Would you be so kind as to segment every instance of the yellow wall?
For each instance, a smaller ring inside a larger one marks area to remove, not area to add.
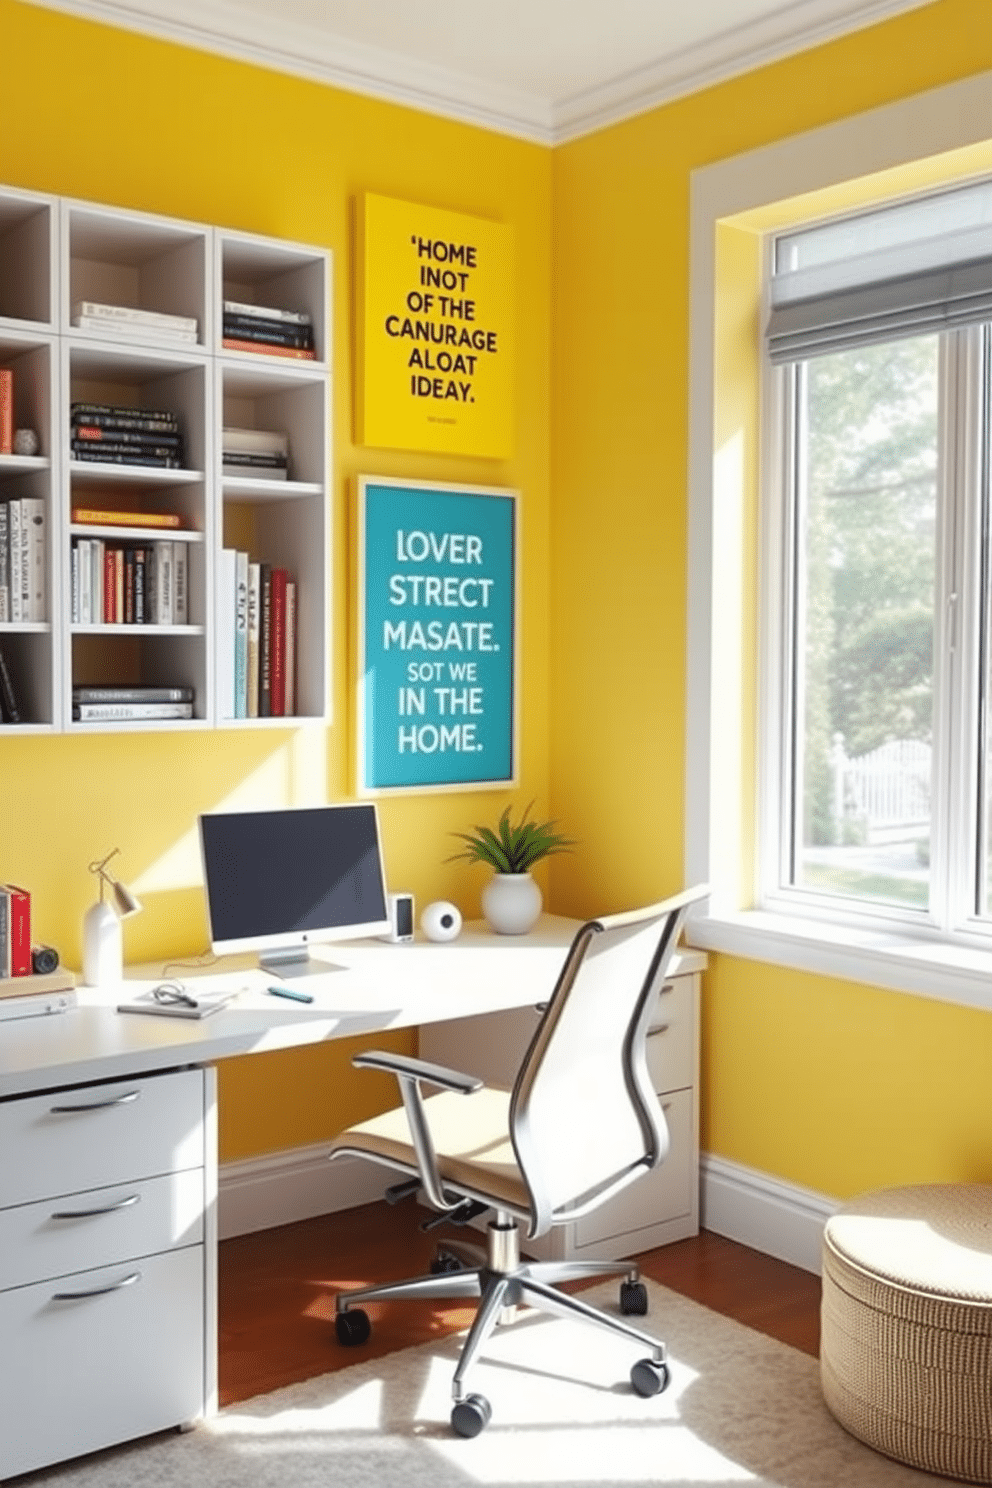
[[[928,6],[563,146],[554,152],[553,534],[552,607],[552,808],[584,843],[579,857],[557,860],[552,874],[556,908],[580,914],[644,899],[681,886],[683,872],[689,273],[688,214],[690,172],[699,167],[992,67],[988,0],[937,0]],[[702,1142],[716,1154],[839,1197],[880,1182],[992,1176],[992,1153],[984,1096],[992,1060],[992,1017],[943,1004],[715,955],[704,987]],[[753,624],[753,599],[738,577],[725,596]],[[728,313],[730,335],[747,338],[746,304]],[[723,236],[720,253],[746,263],[749,248]],[[746,740],[739,775],[747,791],[753,769]],[[738,451],[745,466],[756,458],[752,440]]]
[[[325,732],[0,739],[0,877],[29,886],[33,895],[35,938],[58,945],[66,963],[79,965],[81,916],[94,895],[86,863],[119,844],[121,875],[138,887],[146,911],[125,925],[125,955],[129,961],[202,952],[207,937],[194,832],[197,814],[241,792],[269,802],[345,798],[353,789],[349,500],[357,472],[512,486],[523,492],[521,803],[548,795],[549,344],[550,340],[550,151],[535,145],[8,0],[0,0],[0,183],[324,245],[334,252],[334,626],[335,724]],[[365,190],[506,222],[514,228],[517,264],[515,454],[505,461],[375,451],[352,444],[352,203]],[[232,1158],[324,1138],[383,1098],[375,1079],[353,1080],[346,1049],[339,1047],[226,1063],[221,1072],[221,1157]],[[442,862],[457,846],[448,833],[499,814],[507,793],[482,792],[389,799],[380,810],[391,886],[413,889],[421,903],[444,896],[477,915],[482,870]],[[412,1034],[390,1040],[408,1048]]]
[[[944,0],[551,151],[375,101],[0,0],[0,88],[7,125],[0,133],[0,182],[324,244],[335,251],[335,725],[325,732],[0,740],[1,874],[34,890],[37,935],[78,958],[80,918],[92,895],[85,862],[119,843],[123,871],[141,885],[147,911],[125,928],[130,959],[201,951],[206,934],[191,835],[197,813],[255,785],[270,797],[347,796],[351,745],[347,495],[355,472],[515,485],[523,491],[523,755],[520,799],[549,803],[582,848],[552,865],[553,908],[577,913],[621,907],[682,884],[689,178],[696,167],[992,66],[988,0]],[[833,1194],[906,1178],[992,1176],[984,1089],[992,1062],[992,1021],[988,1015],[716,956],[704,992],[703,1145],[721,1155]],[[518,240],[516,454],[506,462],[389,454],[351,444],[350,202],[363,189],[511,222]],[[222,1068],[222,1157],[231,1158],[322,1138],[382,1096],[368,1075],[355,1082],[342,1048],[236,1061]],[[390,879],[425,899],[445,895],[473,914],[481,879],[444,863],[451,830],[498,810],[502,797],[474,794],[388,800],[382,810]]]

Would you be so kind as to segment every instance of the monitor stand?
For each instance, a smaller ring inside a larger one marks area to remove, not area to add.
[[[315,975],[321,975],[331,972],[345,970],[343,966],[322,960],[312,959],[307,943],[302,943],[298,946],[286,947],[260,954],[258,959],[260,968],[285,981]]]

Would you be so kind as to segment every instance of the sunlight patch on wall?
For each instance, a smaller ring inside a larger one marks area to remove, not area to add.
[[[244,811],[325,804],[327,800],[327,730],[321,723],[297,728],[291,738],[215,805],[216,811]],[[201,886],[203,881],[198,829],[195,824],[130,884],[138,895]]]

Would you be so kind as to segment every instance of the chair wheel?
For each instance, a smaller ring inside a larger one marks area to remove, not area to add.
[[[633,1389],[639,1396],[647,1398],[662,1393],[670,1382],[670,1372],[666,1363],[646,1358],[635,1363],[630,1372],[630,1378]]]
[[[368,1314],[360,1308],[336,1313],[335,1320],[335,1330],[338,1343],[347,1347],[356,1347],[367,1342],[371,1334],[371,1324]]]
[[[620,1288],[619,1305],[622,1314],[643,1316],[647,1314],[648,1308],[648,1298],[646,1286],[641,1281],[622,1281]]]
[[[492,1408],[487,1398],[479,1394],[471,1394],[454,1404],[451,1414],[451,1426],[456,1434],[465,1438],[476,1437],[491,1420]]]
[[[435,1275],[458,1272],[465,1268],[462,1262],[454,1255],[440,1247],[429,1267],[430,1274]]]

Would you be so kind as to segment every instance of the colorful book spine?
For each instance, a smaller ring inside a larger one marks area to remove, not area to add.
[[[296,686],[297,595],[297,587],[294,581],[288,579],[286,587],[285,652],[285,715],[294,716],[297,711]]]
[[[29,891],[15,885],[6,883],[4,887],[8,900],[10,951],[10,977],[31,975],[31,904]]]
[[[170,626],[175,623],[174,592],[174,544],[167,540],[154,543],[153,582],[154,607],[151,616],[153,625]]]
[[[189,623],[189,549],[185,542],[177,541],[172,544],[173,552],[173,595],[174,625],[185,625]]]
[[[194,317],[87,300],[74,302],[71,313],[73,324],[82,318],[94,321],[109,322],[111,326],[121,322],[151,329],[170,329],[178,331],[197,332],[198,320]]]
[[[234,338],[225,336],[222,341],[223,349],[256,354],[260,353],[294,359],[315,360],[316,354],[313,348],[285,346],[263,341],[254,341],[240,337]]]
[[[250,562],[248,568],[247,645],[247,658],[246,717],[257,718],[259,714],[260,619],[260,563]]]
[[[188,702],[162,703],[125,702],[121,703],[87,703],[73,704],[72,715],[74,721],[85,722],[142,721],[187,719],[193,717],[193,705]]]
[[[0,454],[11,454],[13,446],[13,374],[12,369],[0,368]]]
[[[182,519],[176,513],[154,512],[140,512],[121,510],[110,510],[76,506],[71,509],[71,520],[76,525],[93,525],[172,529],[182,527]]]
[[[272,567],[267,564],[262,564],[260,574],[260,630],[259,653],[259,717],[271,717],[271,644],[272,638],[271,615],[272,585]]]
[[[10,565],[10,545],[9,506],[7,502],[0,502],[0,623],[11,620]]]
[[[272,571],[271,616],[271,653],[270,660],[271,682],[271,716],[285,716],[285,635],[287,570],[276,566]]]
[[[235,625],[234,648],[234,717],[247,718],[247,644],[248,622],[247,610],[248,600],[248,553],[239,550],[235,557]]]
[[[219,716],[225,719],[233,719],[236,715],[235,659],[236,645],[235,639],[236,623],[236,580],[237,550],[224,547],[221,551],[218,579],[218,633],[217,672]]]

